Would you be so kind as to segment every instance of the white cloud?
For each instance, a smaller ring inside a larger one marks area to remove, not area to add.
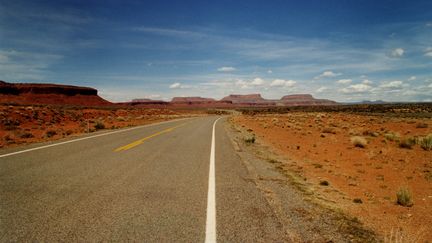
[[[403,56],[405,51],[404,49],[400,48],[395,48],[397,49],[393,49],[390,54],[391,56],[392,57],[399,58]]]
[[[273,72],[270,68],[267,72],[268,74],[272,74]]]
[[[275,87],[293,87],[296,83],[296,81],[292,80],[291,80],[276,79],[271,82],[270,86]]]
[[[393,89],[398,89],[403,87],[403,82],[401,81],[396,81],[398,80],[394,81],[393,81],[381,84],[380,87],[380,88]]]
[[[158,99],[162,98],[160,94],[149,94],[151,95],[146,95],[145,98],[152,99]]]
[[[252,80],[249,80],[237,79],[235,83],[235,85],[243,89],[247,89],[252,87],[263,86],[265,83],[265,81],[261,78],[258,77]]]
[[[333,71],[327,70],[329,71],[325,71],[321,74],[315,77],[315,79],[324,78],[330,78],[334,77],[339,76],[342,74],[340,73],[334,73]]]
[[[432,51],[429,51],[425,53],[424,56],[431,57],[432,57]]]
[[[343,93],[351,94],[354,93],[363,93],[371,91],[372,87],[366,84],[360,83],[362,84],[358,84],[350,85],[349,87],[341,89],[339,90]]]
[[[217,69],[219,72],[232,72],[236,70],[236,68],[228,66],[224,67],[221,67]]]
[[[428,22],[430,23],[426,23],[426,27],[432,27],[432,22]]]
[[[238,86],[243,89],[246,89],[250,87],[248,82],[241,79],[238,79],[235,83],[236,86]]]
[[[427,87],[432,88],[432,83]]]
[[[260,78],[255,78],[250,84],[254,86],[259,86],[264,84],[264,80]]]
[[[348,84],[352,82],[352,79],[341,79],[337,81],[337,83],[342,84]]]
[[[368,84],[367,85],[374,83],[373,82],[367,79],[365,79],[361,82],[364,84]]]
[[[408,80],[408,81],[412,81],[416,80],[416,76],[411,76]]]
[[[328,88],[324,86],[321,87],[316,90],[317,93],[321,93],[327,90],[328,90]]]
[[[172,84],[168,87],[171,89],[176,89],[181,88],[181,84],[178,82]]]

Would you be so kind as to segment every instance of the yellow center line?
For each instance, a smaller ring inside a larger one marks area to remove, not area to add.
[[[114,150],[116,152],[125,151],[135,147],[141,144],[145,141],[149,139],[172,131],[186,124],[187,123],[184,123],[177,126],[172,127],[158,132],[146,137],[133,142],[124,146],[118,148]]]

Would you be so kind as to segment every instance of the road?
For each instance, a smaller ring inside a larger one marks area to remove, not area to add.
[[[0,242],[20,241],[134,241],[157,242],[264,242],[285,241],[285,234],[261,192],[248,179],[248,174],[225,131],[226,118],[212,117],[204,117],[167,122],[106,133],[58,142],[26,146],[11,150],[0,150]],[[211,157],[212,140],[214,140],[214,156]],[[214,171],[210,168],[213,157]]]

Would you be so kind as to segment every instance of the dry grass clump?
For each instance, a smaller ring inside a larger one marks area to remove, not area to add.
[[[412,148],[416,143],[417,145],[417,139],[415,138],[406,138],[408,139],[403,139],[401,142],[400,140],[399,147],[403,148],[412,149]]]
[[[46,133],[46,137],[50,138],[56,135],[58,133],[54,130],[48,130]]]
[[[399,141],[400,139],[400,135],[396,133],[390,132],[388,134],[387,132],[384,136],[387,140],[392,141]]]
[[[425,150],[429,151],[432,150],[432,134],[429,134],[429,135],[421,139],[419,143],[421,147]]]
[[[356,147],[365,148],[367,144],[367,140],[363,137],[359,136],[354,136],[352,137],[351,138],[351,143]]]
[[[379,133],[377,132],[366,130],[367,131],[363,131],[363,135],[365,136],[378,137],[379,135]]]
[[[256,141],[254,134],[252,137],[246,138],[244,140],[246,144],[251,144],[255,143],[255,139]]]
[[[100,122],[102,121],[97,121],[95,125],[94,126],[96,130],[105,129],[105,127],[104,123]]]
[[[402,206],[409,207],[413,206],[412,196],[410,191],[406,188],[403,187],[399,189],[400,190],[396,193],[397,199],[397,203]]]

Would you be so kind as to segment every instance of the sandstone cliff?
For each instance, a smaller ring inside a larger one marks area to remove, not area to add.
[[[64,105],[77,105],[90,106],[113,105],[111,103],[98,96],[97,90],[93,88],[74,86],[69,85],[47,84],[23,83],[8,83],[0,80],[0,103],[27,104],[41,104]]]

